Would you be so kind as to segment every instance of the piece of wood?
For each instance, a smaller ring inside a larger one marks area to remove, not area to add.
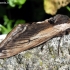
[[[70,22],[69,24],[70,18],[67,16],[58,14],[58,15],[55,16],[51,18],[41,22],[34,22],[31,24],[27,24],[23,25],[25,24],[20,24],[13,29],[7,36],[0,44],[0,58],[5,58],[18,54],[18,53],[28,49],[31,48],[32,48],[41,44],[56,36],[59,36],[64,34],[65,32],[67,34],[70,30]]]

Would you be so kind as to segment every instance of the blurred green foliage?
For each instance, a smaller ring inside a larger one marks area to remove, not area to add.
[[[4,14],[5,12],[5,11],[2,6],[0,6],[0,10],[1,8],[2,10],[1,9],[2,13],[0,13],[0,16],[3,16],[4,23],[2,24],[4,25],[0,24],[0,33],[4,34],[8,34],[12,29],[14,27],[19,24],[26,23],[24,22],[26,21],[21,19],[16,21],[13,27],[12,24],[14,21],[15,20],[11,20],[7,17],[8,16]],[[11,7],[15,7],[17,4],[19,9],[20,8],[22,7],[22,6],[26,1],[27,0],[8,0],[8,2]],[[3,12],[4,12],[4,13],[3,14]]]
[[[8,2],[11,7],[15,7],[17,4],[19,9],[20,8],[22,7],[22,6],[26,1],[27,0],[8,0]]]
[[[67,10],[70,11],[70,7],[68,6],[66,6]]]
[[[1,25],[0,23],[0,32],[2,32],[2,34],[6,34],[11,31],[12,27],[11,28],[13,20],[9,20],[6,15],[5,17],[4,15],[4,25]]]
[[[1,25],[0,23],[0,32],[2,32],[2,34],[6,34],[10,32],[11,31],[13,27],[19,24],[19,23],[22,24],[20,23],[25,23],[25,21],[23,20],[18,20],[16,21],[14,26],[13,26],[12,27],[12,23],[15,21],[13,20],[8,19],[8,18],[5,14],[4,19],[4,25]]]

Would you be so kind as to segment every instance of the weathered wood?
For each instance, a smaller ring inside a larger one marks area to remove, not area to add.
[[[70,30],[70,22],[69,24],[70,20],[69,17],[68,17],[64,15],[56,15],[56,16],[41,22],[34,22],[31,24],[27,24],[23,25],[25,24],[20,24],[13,29],[1,43],[0,46],[0,58],[4,58],[12,56],[19,53],[20,52],[24,50],[26,50],[30,48],[32,48],[41,44],[56,36],[62,35],[62,34],[66,33],[67,34]]]

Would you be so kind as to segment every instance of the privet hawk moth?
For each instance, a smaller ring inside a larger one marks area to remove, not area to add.
[[[55,16],[40,22],[34,22],[31,24],[20,24],[15,27],[7,36],[0,44],[0,58],[5,58],[10,57],[19,53],[30,48],[32,48],[41,44],[56,36],[60,36],[64,34],[67,34],[70,30],[70,18],[68,16],[64,15],[61,15],[59,14]]]

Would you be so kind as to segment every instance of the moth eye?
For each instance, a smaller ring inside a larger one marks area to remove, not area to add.
[[[51,24],[54,24],[54,18],[51,18],[47,21]]]

